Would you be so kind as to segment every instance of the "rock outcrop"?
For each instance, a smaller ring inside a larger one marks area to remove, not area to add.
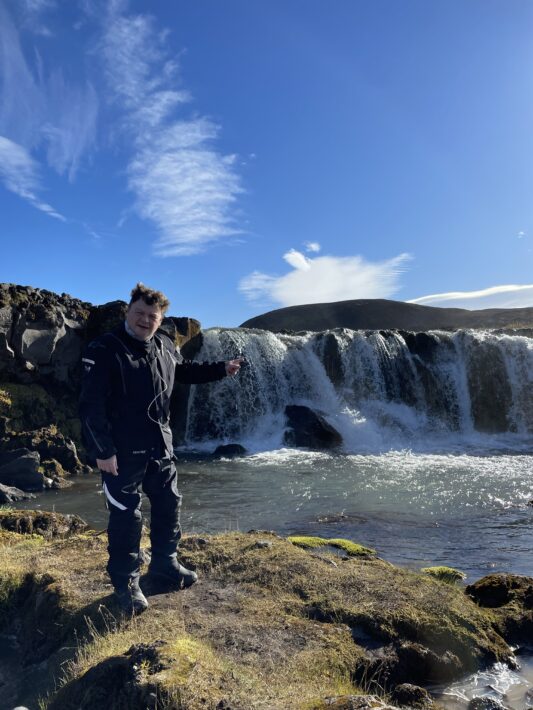
[[[63,487],[66,476],[85,472],[90,469],[83,464],[84,454],[77,412],[77,403],[81,373],[81,355],[86,343],[98,335],[113,328],[123,321],[128,306],[124,301],[115,301],[98,307],[64,294],[58,295],[42,289],[0,283],[0,453],[27,448],[31,455],[11,457],[8,470],[0,464],[0,482],[26,490],[40,490],[44,487]],[[200,333],[200,324],[194,319],[169,317],[164,319],[162,327],[179,346]]]

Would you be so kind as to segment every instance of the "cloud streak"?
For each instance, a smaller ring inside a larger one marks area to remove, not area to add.
[[[51,206],[39,198],[36,193],[40,190],[38,175],[38,165],[24,148],[4,137],[0,136],[0,178],[7,189],[24,199],[37,209],[58,220],[65,221],[65,217],[58,212]]]
[[[495,308],[514,308],[533,307],[533,285],[502,285],[491,287],[481,290],[466,292],[452,292],[430,295],[414,299],[408,302],[422,305],[454,308],[462,308],[472,310]]]
[[[89,83],[81,86],[72,86],[66,82],[60,70],[47,75],[42,58],[36,53],[33,67],[28,63],[22,50],[19,32],[5,6],[0,0],[0,135],[4,136],[3,151],[25,168],[19,181],[10,171],[10,165],[3,166],[3,182],[7,188],[51,216],[63,218],[47,204],[40,202],[36,195],[40,191],[38,175],[42,174],[35,156],[44,148],[48,165],[60,175],[65,175],[72,181],[78,171],[82,157],[94,145],[98,106],[98,102],[95,90]],[[54,7],[54,3],[43,0],[27,0],[20,7],[24,18],[37,22],[40,13]],[[39,34],[46,33],[40,25]],[[33,23],[30,29],[36,31]]]
[[[176,112],[192,101],[189,92],[175,89],[179,71],[177,61],[168,58],[163,37],[157,30],[152,19],[145,15],[125,16],[116,3],[108,20],[103,46],[107,78],[116,98],[125,109],[122,120],[130,139],[134,154],[127,167],[128,183],[136,198],[136,209],[139,215],[156,225],[159,235],[154,248],[157,255],[166,257],[192,254],[203,251],[208,244],[239,232],[234,222],[233,207],[242,188],[235,166],[235,156],[222,154],[213,147],[220,128],[204,116],[186,120],[176,118]]]
[[[369,262],[361,256],[344,257],[324,256],[311,258],[291,248],[282,258],[293,268],[288,274],[277,276],[255,271],[241,280],[238,288],[248,300],[263,305],[269,302],[285,306],[332,302],[344,300],[374,298],[387,298],[398,292],[400,276],[406,269],[411,256],[405,253],[388,260],[380,262]]]

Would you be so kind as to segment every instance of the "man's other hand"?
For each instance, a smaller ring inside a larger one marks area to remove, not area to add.
[[[225,362],[226,374],[228,376],[235,376],[239,372],[241,368],[241,364],[245,361],[245,357],[239,357]]]
[[[109,473],[113,475],[118,475],[118,467],[116,454],[107,459],[96,459],[96,463],[99,470]]]

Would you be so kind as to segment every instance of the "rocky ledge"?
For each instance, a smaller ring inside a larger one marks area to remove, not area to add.
[[[353,545],[342,557],[329,548],[288,540],[264,531],[184,538],[181,550],[182,562],[199,572],[200,583],[180,593],[153,585],[145,575],[140,579],[151,606],[141,617],[123,618],[115,606],[105,571],[106,537],[85,530],[78,520],[59,521],[58,515],[30,513],[1,512],[0,523],[0,632],[24,668],[24,680],[3,682],[3,700],[33,706],[39,693],[42,709],[57,710],[106,708],[193,710],[299,709],[304,710],[439,707],[422,686],[452,680],[496,661],[515,664],[509,643],[531,635],[533,579],[504,576],[483,580],[465,590],[433,576],[400,569]],[[32,680],[45,670],[46,681]]]
[[[64,294],[59,295],[43,289],[0,283],[0,485],[15,487],[24,491],[40,491],[46,488],[59,488],[69,485],[68,475],[89,472],[89,467],[84,464],[84,455],[77,412],[77,403],[81,372],[81,354],[88,341],[118,325],[124,318],[127,306],[122,300],[96,306]],[[179,347],[200,332],[199,321],[184,317],[169,317],[164,319],[162,326]],[[14,500],[19,493],[4,493],[0,498]]]

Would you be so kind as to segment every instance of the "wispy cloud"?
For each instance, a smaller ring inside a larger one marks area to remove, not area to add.
[[[304,246],[307,252],[312,252],[317,253],[321,251],[321,245],[317,242],[306,242],[305,241]]]
[[[503,285],[490,287],[482,290],[466,292],[452,292],[430,295],[411,300],[410,303],[433,306],[462,308],[472,310],[494,308],[520,308],[533,306],[533,285]]]
[[[399,278],[406,268],[411,256],[404,253],[383,262],[370,262],[359,256],[345,257],[323,256],[311,258],[291,248],[282,258],[294,269],[283,276],[275,276],[256,271],[243,278],[239,285],[239,289],[248,300],[262,303],[270,302],[286,306],[367,298],[386,298],[395,294],[399,288]]]
[[[26,58],[22,50],[20,35],[4,3],[0,0],[0,134],[24,151],[32,166],[32,190],[12,190],[36,207],[36,201],[28,197],[27,193],[35,196],[38,190],[37,175],[37,154],[44,147],[48,166],[61,175],[66,174],[72,181],[79,168],[82,157],[94,145],[98,105],[95,89],[88,83],[75,87],[66,82],[61,71],[48,72],[40,55],[35,52],[32,65]],[[22,14],[21,25],[32,22],[31,28],[33,32],[42,12],[55,8],[55,3],[45,0],[25,0],[18,8]],[[5,185],[14,185],[13,180],[4,181]],[[51,216],[58,216],[52,209]]]
[[[0,136],[0,179],[6,188],[27,201],[34,207],[54,218],[65,221],[65,217],[48,204],[40,199],[37,195],[40,189],[38,174],[39,167],[24,148],[4,137]]]
[[[221,154],[214,146],[220,128],[206,117],[196,117],[186,120],[175,116],[191,99],[189,93],[179,87],[179,66],[176,60],[169,57],[165,48],[165,34],[158,31],[152,18],[145,15],[124,15],[124,2],[113,3],[107,23],[103,46],[107,77],[116,98],[125,109],[122,121],[128,132],[133,152],[127,171],[130,189],[135,193],[137,213],[155,224],[160,234],[154,246],[156,254],[163,256],[185,255],[200,252],[211,242],[240,232],[235,225],[233,210],[238,194],[242,191],[240,179],[235,169],[235,156]]]

